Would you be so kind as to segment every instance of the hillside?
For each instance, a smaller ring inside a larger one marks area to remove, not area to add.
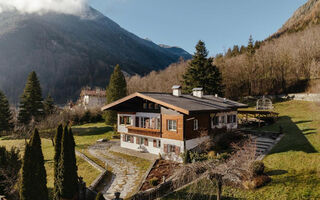
[[[45,96],[49,93],[53,96],[58,103],[64,103],[70,99],[75,99],[79,94],[79,90],[85,85],[105,87],[114,65],[119,64],[126,73],[131,74],[145,74],[153,70],[157,70],[162,69],[179,60],[180,57],[191,58],[188,53],[181,49],[164,48],[150,41],[142,39],[120,27],[120,26],[94,9],[90,8],[85,15],[80,17],[75,15],[61,14],[52,12],[43,14],[21,14],[16,11],[5,12],[0,14],[0,89],[4,91],[12,103],[17,103],[22,92],[28,73],[34,70],[38,73]]]
[[[214,63],[220,70],[222,74],[225,87],[225,96],[234,99],[238,99],[243,96],[273,94],[277,94],[303,92],[319,92],[320,64],[320,25],[314,24],[289,34],[283,34],[276,38],[266,40],[262,42],[254,42],[254,52],[251,56],[247,52],[247,47],[235,48],[223,54],[218,54],[215,58]],[[157,72],[153,72],[144,77],[133,77],[129,80],[129,84],[134,83],[136,88],[143,89],[146,91],[153,91],[155,90],[165,92],[170,91],[171,85],[166,83],[181,83],[182,75],[184,72],[186,64],[181,65],[177,64],[171,68]],[[296,11],[292,18],[291,17],[283,27],[294,27],[294,24],[299,24],[302,19],[310,19],[305,16],[320,16],[320,1],[310,0],[303,6]],[[166,84],[158,85],[154,84],[153,80],[161,81]],[[178,77],[173,81],[166,78],[169,73],[171,77]]]
[[[320,23],[320,1],[318,0],[309,0],[303,5],[298,9],[295,11],[291,18],[289,18],[285,24],[272,36],[272,38],[281,36],[282,35],[286,33],[291,33],[304,30],[305,29],[313,25],[318,24]]]

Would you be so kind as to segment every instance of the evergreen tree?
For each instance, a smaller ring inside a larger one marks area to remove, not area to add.
[[[58,175],[59,182],[59,186],[58,184],[60,194],[62,199],[72,199],[76,197],[78,192],[77,167],[75,161],[75,153],[74,151],[75,145],[73,138],[72,131],[70,132],[69,133],[68,128],[67,125],[64,129],[61,142],[61,152],[59,164],[59,177]]]
[[[121,70],[119,65],[116,65],[114,69],[114,71],[110,78],[109,84],[106,91],[107,103],[111,103],[126,96],[127,94],[127,87],[125,78]],[[116,112],[114,111],[107,111],[105,117],[106,123],[111,125],[116,123],[117,119]]]
[[[20,193],[20,200],[48,200],[48,191],[47,186],[46,173],[44,165],[44,159],[41,147],[41,141],[37,128],[32,135],[29,144],[26,144],[25,152],[23,161],[22,174]]]
[[[26,143],[25,148],[23,160],[22,165],[21,177],[20,190],[20,200],[33,200],[34,195],[33,184],[34,186],[33,179],[32,161],[31,158],[31,149],[29,145],[29,144]]]
[[[213,64],[213,58],[207,58],[208,52],[203,41],[199,41],[196,47],[196,51],[188,67],[186,72],[183,76],[183,89],[185,93],[191,93],[193,88],[199,87],[203,88],[204,94],[217,94],[222,95],[223,91],[222,81],[222,77],[220,72],[218,68]]]
[[[24,124],[28,124],[33,117],[36,121],[37,120],[43,115],[43,105],[42,101],[43,101],[42,97],[42,93],[40,83],[35,72],[34,71],[29,74],[29,75],[23,94],[22,93],[19,109],[19,114],[18,118],[19,122]]]
[[[55,108],[54,104],[54,100],[53,99],[49,94],[46,99],[45,99],[43,103],[44,109],[44,114],[47,116],[51,114],[53,114]]]
[[[253,39],[252,35],[250,35],[247,48],[247,55],[251,57],[255,54],[254,42]]]
[[[0,91],[0,134],[3,131],[8,131],[13,128],[12,118],[12,114],[10,110],[9,103],[5,95]]]
[[[59,185],[59,166],[61,151],[61,143],[63,131],[63,129],[62,125],[59,125],[59,126],[56,133],[54,140],[54,144],[55,144],[54,148],[55,152],[54,159],[54,190],[53,199],[56,200],[60,200]]]

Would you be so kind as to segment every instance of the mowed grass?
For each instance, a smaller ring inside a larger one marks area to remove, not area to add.
[[[76,150],[83,150],[96,142],[96,140],[103,138],[111,138],[113,129],[109,126],[107,126],[103,123],[98,123],[94,124],[88,124],[80,126],[76,126],[72,127],[73,132],[76,144]],[[54,165],[53,161],[54,153],[54,148],[50,139],[42,139],[42,150],[44,155],[46,172],[47,174],[47,179],[49,191],[52,191],[54,184],[53,171]],[[93,167],[84,160],[77,156],[78,175],[84,178],[84,180],[89,186],[93,182],[100,173],[100,172]],[[22,154],[23,154],[25,143],[25,139],[13,140],[7,140],[0,137],[0,146],[4,146],[9,150],[12,146],[19,148]]]
[[[268,156],[263,160],[267,168],[267,172],[272,179],[272,182],[262,188],[254,190],[245,190],[228,187],[223,187],[223,195],[225,199],[258,199],[256,200],[300,199],[311,200],[320,199],[320,111],[320,103],[297,101],[289,101],[275,104],[275,111],[280,113],[280,118],[276,123],[270,126],[261,128],[264,130],[278,131],[280,125],[283,127],[285,135],[281,141],[275,146]],[[196,187],[195,185],[164,198],[168,200],[179,199],[215,199],[215,186],[205,181],[201,181]]]

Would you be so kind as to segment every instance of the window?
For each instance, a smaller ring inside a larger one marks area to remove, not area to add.
[[[153,103],[149,103],[148,109],[149,107],[150,111],[152,109],[154,109],[154,107]]]
[[[120,116],[120,125],[131,125],[131,116]]]
[[[168,145],[168,153],[172,152],[176,152],[175,151],[176,146],[174,145]]]
[[[198,130],[198,119],[195,119],[194,122],[194,130]]]
[[[225,116],[221,116],[220,120],[221,119],[220,123],[221,122],[223,125],[225,122]]]
[[[158,148],[160,148],[161,145],[160,140],[153,140],[153,147]]]
[[[142,121],[141,119],[142,123],[142,128],[150,128],[150,118],[146,117],[142,117]]]
[[[233,115],[227,115],[227,123],[233,123]]]
[[[159,104],[154,104],[154,107],[157,111],[160,107],[159,106]]]
[[[212,125],[215,126],[219,124],[219,116],[216,116],[212,118]]]
[[[148,104],[147,103],[143,103],[143,109],[147,109]]]
[[[177,129],[176,124],[176,120],[167,120],[167,127],[168,125],[167,130],[170,131],[176,131]]]
[[[134,141],[134,137],[129,135],[125,135],[125,142],[128,142],[133,143]]]
[[[232,116],[233,120],[233,123],[237,123],[237,116],[235,115]]]

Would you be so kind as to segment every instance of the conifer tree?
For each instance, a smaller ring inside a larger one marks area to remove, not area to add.
[[[33,186],[33,173],[32,166],[31,153],[31,149],[28,143],[26,143],[25,148],[23,160],[22,165],[21,177],[20,188],[20,200],[32,200],[34,195]]]
[[[54,105],[54,101],[53,99],[49,94],[46,99],[45,99],[43,103],[44,109],[44,114],[47,116],[53,113],[54,111],[55,106]]]
[[[20,193],[20,200],[48,200],[48,191],[47,186],[46,173],[44,165],[44,159],[41,147],[41,141],[37,128],[32,135],[29,144],[26,144],[24,157],[23,161],[22,172],[21,184]]]
[[[34,198],[34,200],[48,200],[47,177],[45,168],[44,163],[44,159],[41,146],[41,141],[38,130],[36,128],[31,138],[29,143],[31,150],[31,157],[33,168],[33,178],[35,185],[34,183],[33,189],[36,193],[37,194]]]
[[[33,117],[36,121],[37,120],[43,115],[43,101],[41,88],[40,83],[37,76],[35,72],[34,71],[29,74],[27,82],[23,93],[21,97],[19,108],[19,114],[18,119],[20,123],[24,124],[28,124]]]
[[[106,91],[107,103],[111,103],[117,100],[126,96],[127,94],[127,86],[125,78],[121,70],[119,65],[116,65],[114,69],[114,71],[110,78],[109,84]],[[114,111],[107,111],[105,117],[106,123],[111,125],[116,123],[117,119],[116,112]]]
[[[252,57],[255,53],[254,43],[252,35],[250,35],[247,48],[247,55],[251,57],[251,55]]]
[[[13,128],[12,118],[12,114],[10,110],[9,103],[5,95],[0,91],[0,134],[3,131],[8,131]]]
[[[199,87],[203,88],[204,94],[217,94],[222,95],[223,91],[222,78],[221,74],[219,70],[213,63],[213,58],[207,58],[208,52],[203,41],[199,41],[196,47],[196,51],[188,67],[186,72],[183,76],[183,89],[185,93],[191,93],[193,88]]]
[[[78,188],[77,171],[77,167],[75,162],[74,141],[72,141],[73,136],[71,131],[71,135],[68,130],[68,129],[67,125],[64,129],[61,142],[61,152],[59,164],[59,177],[58,175],[59,182],[59,186],[58,184],[60,194],[62,199],[72,199],[76,197],[77,196]]]
[[[54,148],[55,152],[54,159],[54,190],[53,199],[56,200],[60,200],[59,185],[59,165],[61,153],[61,143],[63,131],[63,129],[62,125],[59,125],[58,129],[57,127],[57,131],[54,140],[54,144],[55,144]]]

